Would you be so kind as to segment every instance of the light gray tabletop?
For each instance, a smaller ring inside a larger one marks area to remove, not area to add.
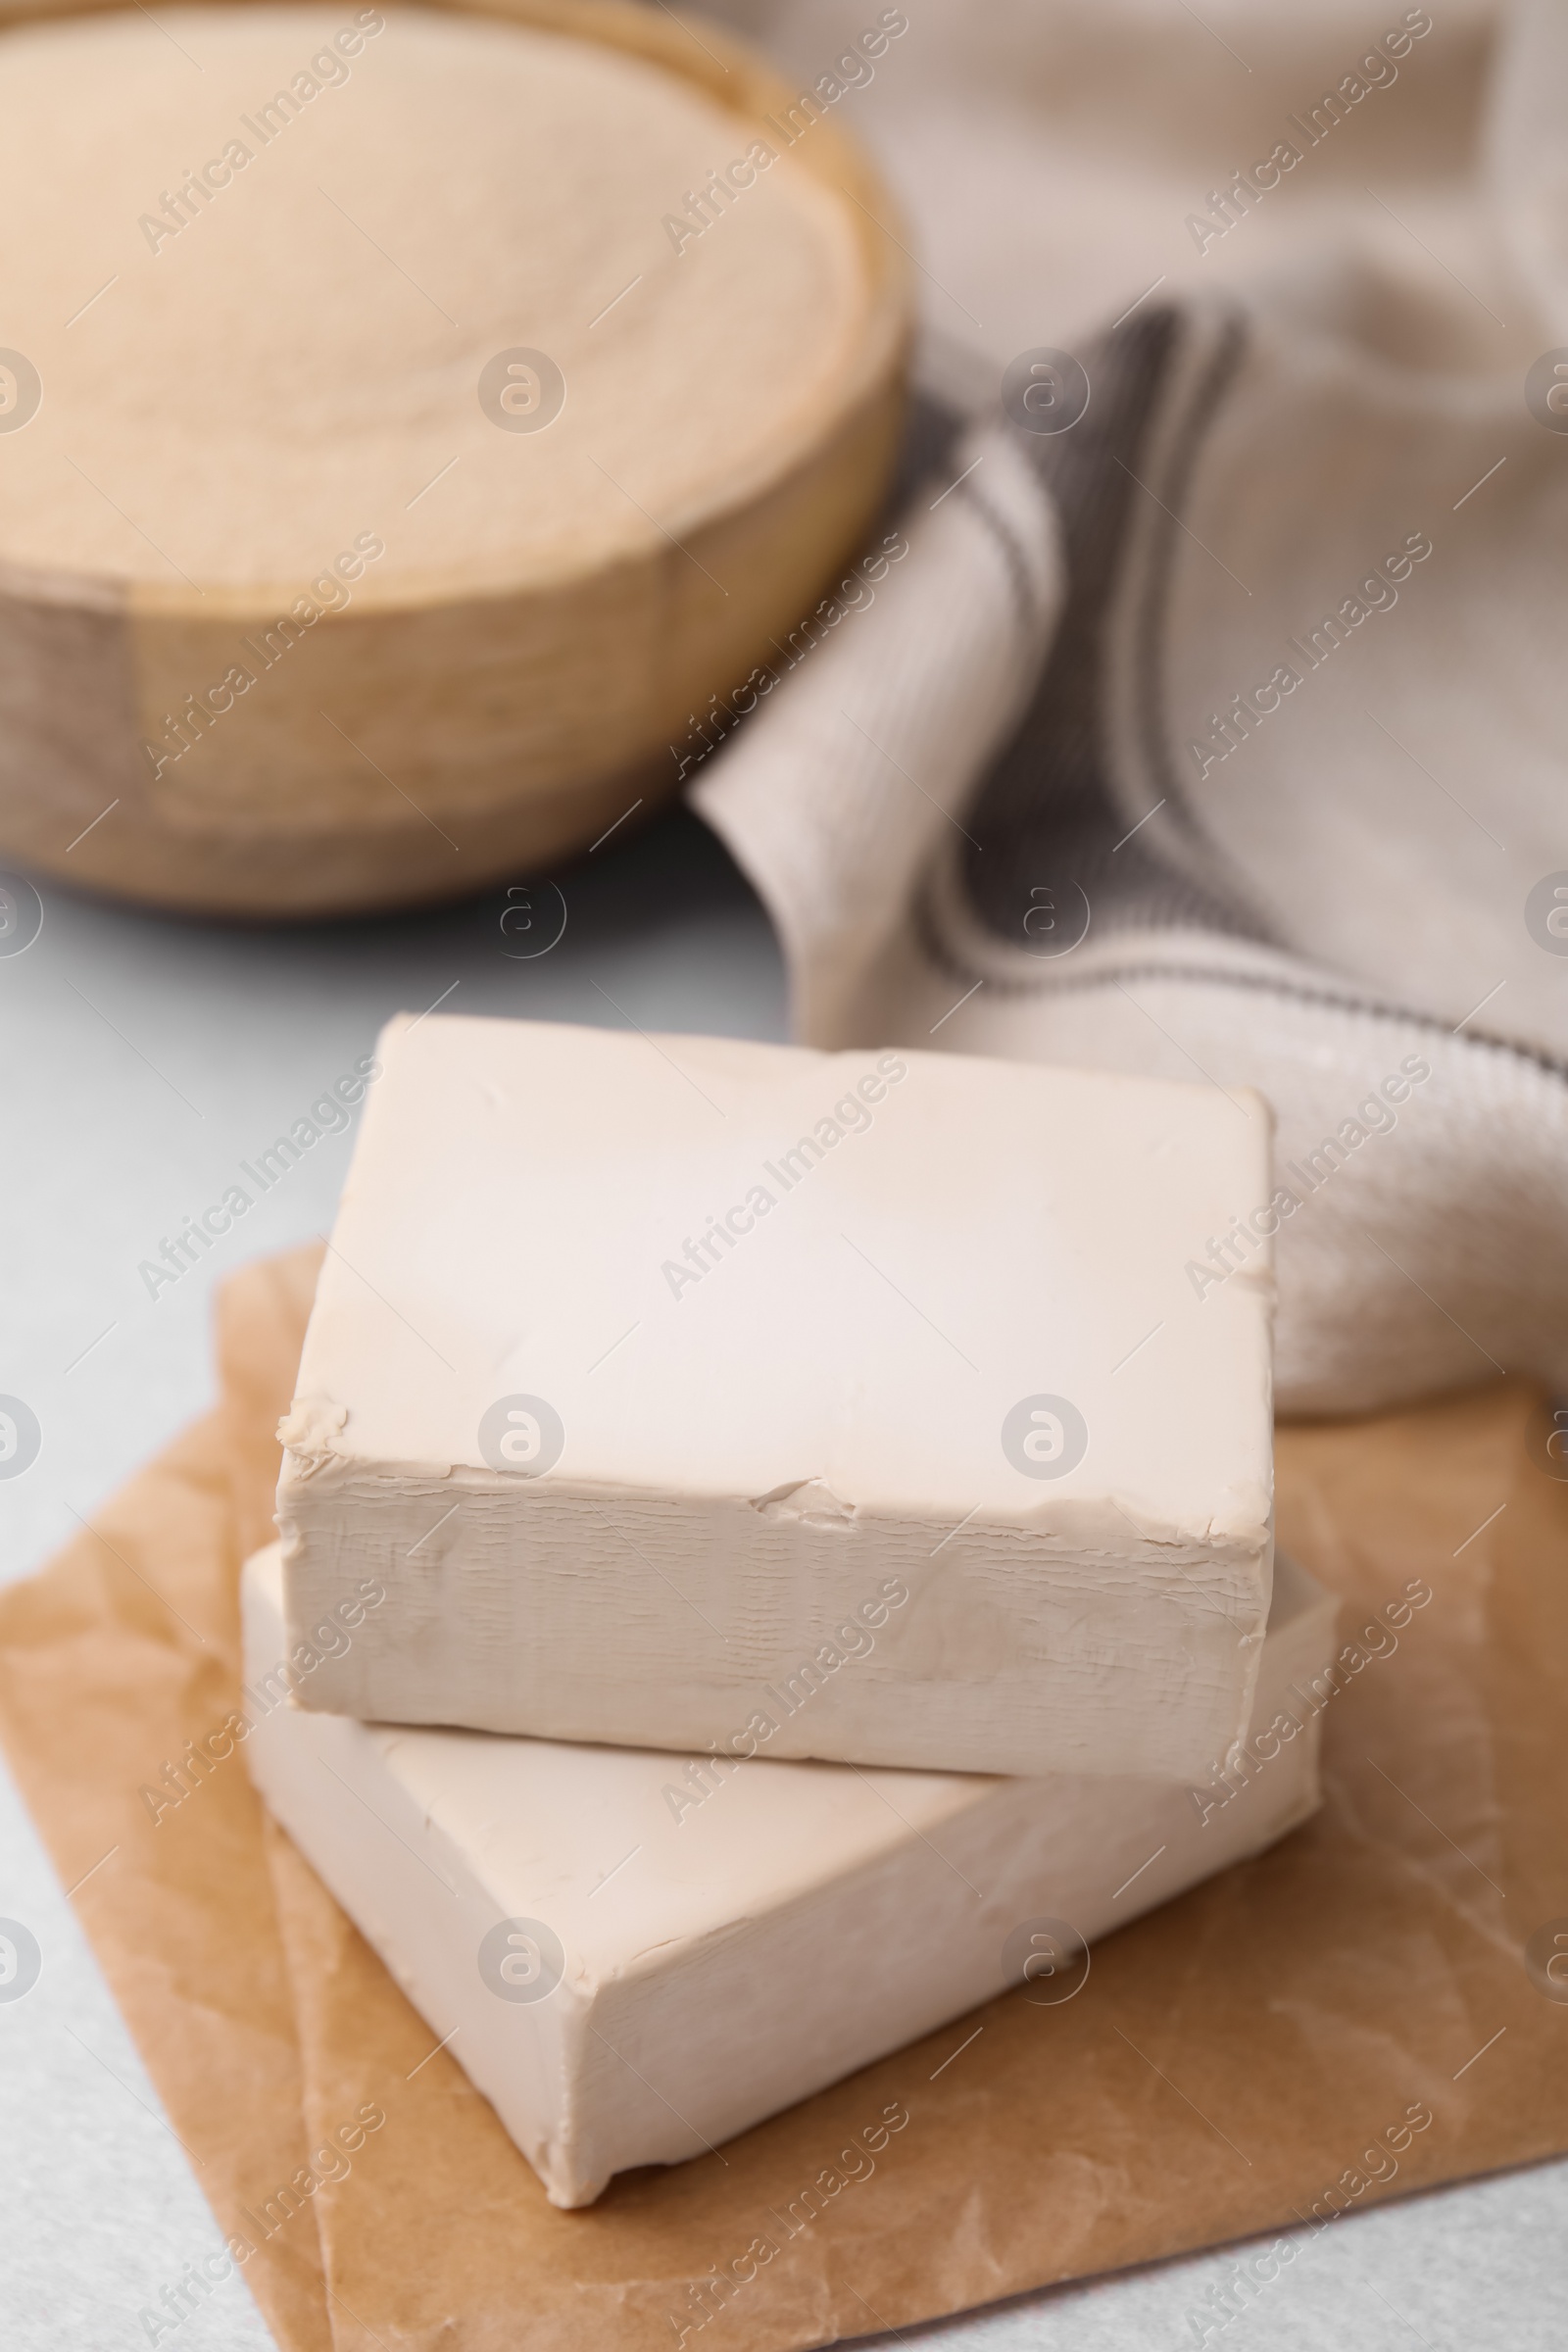
[[[8,1577],[37,1568],[114,1488],[212,1398],[209,1322],[211,1289],[241,1261],[318,1234],[330,1220],[352,1137],[325,1137],[201,1264],[150,1300],[136,1267],[362,1054],[388,1013],[444,1004],[453,1010],[780,1039],[788,1022],[781,960],[764,917],[718,847],[693,819],[677,816],[612,843],[561,877],[566,927],[546,954],[518,955],[559,928],[560,904],[539,889],[502,931],[503,892],[436,913],[291,932],[193,926],[88,903],[46,888],[44,928],[24,954],[0,958],[0,1092],[8,1172],[0,1239],[0,1391],[24,1397],[42,1425],[42,1451],[24,1476],[0,1480],[0,1554]],[[271,2341],[236,2276],[177,2328],[149,2329],[141,2318],[190,2264],[220,2249],[218,2228],[9,1780],[0,1779],[0,1913],[28,1926],[42,1950],[42,1974],[23,1999],[0,1999],[0,2338],[12,2352],[125,2352],[154,2340],[187,2352],[233,2352]],[[1558,2349],[1568,2338],[1568,2163],[1504,2176],[1352,2216],[1310,2241],[1261,2291],[1223,2299],[1243,2248],[1057,2290],[901,2335],[903,2344],[961,2344],[967,2352],[1110,2352],[1222,2342],[1230,2352]]]

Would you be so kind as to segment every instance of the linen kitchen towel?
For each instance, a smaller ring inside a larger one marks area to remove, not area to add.
[[[1093,331],[967,361],[929,345],[916,441],[927,464],[893,531],[707,725],[718,747],[689,787],[768,903],[788,954],[798,1035],[818,1047],[894,1042],[1260,1088],[1280,1118],[1273,1191],[1190,1246],[1188,1280],[1207,1297],[1274,1241],[1280,1298],[1278,1395],[1286,1411],[1345,1410],[1514,1369],[1568,1390],[1568,707],[1560,690],[1568,468],[1568,20],[1531,8],[1488,53],[1470,11],[1465,55],[1490,58],[1491,97],[1471,153],[1435,97],[1425,115],[1432,185],[1454,180],[1462,196],[1418,215],[1468,280],[1424,237],[1369,234],[1318,200],[1318,235],[1284,238],[1251,281],[1203,277],[1220,234],[1238,243],[1315,163],[1312,140],[1349,139],[1376,74],[1444,26],[1370,50],[1334,112],[1308,83],[1279,133],[1297,160],[1250,166],[1184,226],[1193,261]]]

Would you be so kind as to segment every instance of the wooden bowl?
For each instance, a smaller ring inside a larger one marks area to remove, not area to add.
[[[0,563],[0,860],[81,887],[171,909],[267,919],[316,916],[433,901],[546,869],[588,846],[640,799],[644,814],[678,789],[681,752],[699,748],[690,718],[731,699],[857,555],[887,488],[898,433],[910,319],[909,274],[888,191],[837,121],[824,115],[789,153],[845,209],[868,284],[858,340],[823,396],[803,407],[776,449],[647,525],[607,561],[567,552],[510,580],[366,567],[349,604],[293,637],[260,692],[230,697],[219,725],[187,725],[190,749],[160,760],[193,693],[205,700],[236,660],[236,640],[262,646],[302,586],[138,580]],[[734,115],[737,155],[801,93],[723,31],[617,0],[465,0],[460,10],[615,47],[684,79]],[[0,15],[5,27],[91,11],[24,1]]]

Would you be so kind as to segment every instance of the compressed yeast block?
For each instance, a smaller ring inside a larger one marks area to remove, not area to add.
[[[1318,1804],[1318,1697],[1311,1688],[1333,1655],[1335,1603],[1300,1568],[1280,1558],[1251,1724],[1266,1735],[1231,1793],[1206,1773],[1197,1790],[1155,1779],[1057,1775],[1028,1781],[710,1757],[373,1724],[308,1711],[294,1701],[321,1673],[290,1665],[277,1547],[249,1561],[244,1582],[249,1767],[262,1795],[427,2022],[483,2092],[558,2206],[589,2204],[622,2168],[686,2160],[1021,1982],[1037,1999],[1070,1998],[1082,1985],[1096,1938],[1287,1833]],[[333,1646],[358,1647],[386,1607],[371,1591],[333,1627]]]
[[[1269,1114],[1254,1095],[900,1050],[826,1054],[760,1044],[437,1015],[389,1025],[309,1326],[277,1496],[289,1618],[299,1641],[368,1576],[389,1595],[351,1649],[310,1678],[305,1703],[337,1713],[591,1740],[968,1771],[1198,1774],[1246,1723],[1268,1606],[1273,1540],[1269,1244],[1232,1247],[1228,1276],[1192,1265],[1269,1198]]]

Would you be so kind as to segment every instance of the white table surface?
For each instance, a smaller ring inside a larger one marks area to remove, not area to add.
[[[520,934],[500,931],[501,893],[434,914],[295,931],[246,931],[176,923],[78,900],[46,886],[44,929],[24,955],[0,958],[0,1103],[6,1170],[0,1236],[0,1389],[29,1402],[43,1427],[42,1451],[24,1475],[0,1482],[0,1559],[9,1578],[35,1569],[130,1472],[211,1400],[210,1291],[238,1262],[318,1234],[330,1219],[351,1137],[322,1141],[200,1265],[152,1302],[136,1266],[369,1046],[384,1016],[443,999],[450,1009],[779,1039],[788,1018],[779,956],[764,917],[713,840],[684,816],[613,843],[561,877],[568,917],[560,945],[532,961],[509,959]],[[0,1778],[0,1915],[24,1921],[42,1946],[43,1972],[25,1998],[0,2002],[0,2340],[9,2352],[127,2352],[150,2341],[138,2313],[222,2241],[10,1780]],[[1352,2215],[1318,2237],[1213,2342],[1232,2352],[1560,2350],[1568,2341],[1568,2163],[1535,2168]],[[1235,2267],[1228,2250],[1033,2296],[989,2312],[902,2332],[900,2342],[985,2352],[1127,2352],[1204,2341],[1193,2319]],[[183,2352],[234,2352],[272,2341],[238,2277],[161,2342]]]

